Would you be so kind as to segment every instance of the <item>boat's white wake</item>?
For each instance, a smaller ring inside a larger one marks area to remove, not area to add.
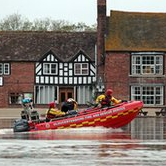
[[[6,134],[10,134],[13,133],[13,129],[0,129],[0,135]]]
[[[11,139],[24,139],[37,140],[35,139],[42,140],[98,140],[113,139],[111,138],[119,139],[123,134],[124,136],[124,131],[121,129],[116,129],[100,127],[82,127],[84,128],[79,128],[63,129],[49,130],[30,132],[19,132],[15,133],[14,134],[13,129],[0,129],[0,139],[6,138]]]

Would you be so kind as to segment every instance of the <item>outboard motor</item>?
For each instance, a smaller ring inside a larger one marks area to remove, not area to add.
[[[34,110],[34,111],[31,112],[31,120],[34,122],[39,122],[40,118],[39,120],[39,113],[38,112]]]
[[[15,133],[16,132],[23,132],[31,130],[30,129],[28,122],[26,119],[17,119],[19,120],[15,120],[13,129]]]

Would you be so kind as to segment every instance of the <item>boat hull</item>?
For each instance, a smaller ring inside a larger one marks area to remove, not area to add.
[[[119,128],[124,126],[131,122],[137,115],[142,108],[144,104],[140,101],[132,101],[130,102],[123,103],[121,104],[113,107],[103,108],[102,109],[96,108],[88,110],[88,109],[81,112],[79,114],[72,117],[54,120],[49,122],[37,123],[30,122],[30,131],[48,130],[53,129],[51,130],[58,129],[74,128],[87,127],[93,127],[100,126],[114,128]]]

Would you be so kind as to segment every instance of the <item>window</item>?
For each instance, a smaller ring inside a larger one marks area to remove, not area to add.
[[[93,102],[94,93],[94,89],[90,86],[80,86],[76,87],[77,94],[76,95],[77,102],[80,104],[87,104],[87,101]]]
[[[4,75],[9,75],[9,65],[10,64],[6,63],[4,65]]]
[[[38,104],[48,104],[50,102],[54,101],[55,98],[57,98],[57,88],[54,86],[50,86],[38,85],[40,86],[36,86],[35,89],[35,103]]]
[[[53,75],[57,74],[57,64],[53,63],[44,63],[43,66],[43,74],[48,74]]]
[[[0,75],[9,75],[10,73],[10,67],[9,63],[0,63]]]
[[[75,63],[74,68],[75,75],[88,75],[88,63]]]
[[[20,92],[22,93],[18,92],[13,92],[9,93],[9,104],[22,104],[22,99],[25,98],[32,98],[33,100],[33,94],[31,93],[27,93],[29,92],[24,93]]]
[[[153,54],[132,54],[132,75],[144,75],[149,74],[162,75],[163,73],[163,55]]]
[[[0,75],[4,74],[3,73],[3,65],[4,64],[0,63]]]
[[[24,93],[23,97],[24,95],[24,98],[29,98],[33,99],[33,94],[31,93]]]
[[[9,94],[9,104],[21,104],[22,100],[21,102],[22,98],[20,93],[13,92]]]
[[[3,86],[3,77],[0,77],[0,86]]]
[[[132,86],[131,89],[131,100],[141,100],[145,103],[143,104],[150,105],[163,105],[163,88],[164,90],[163,86]]]

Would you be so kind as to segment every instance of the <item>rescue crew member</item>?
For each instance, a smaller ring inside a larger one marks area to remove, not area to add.
[[[67,102],[69,106],[69,110],[77,110],[77,105],[78,105],[76,101],[72,98],[68,98],[70,99],[67,99]]]
[[[21,111],[21,115],[22,119],[27,119],[28,121],[31,115],[32,110],[33,112],[33,100],[31,98],[27,97],[27,98],[22,99],[22,105],[24,109],[25,110]]]
[[[63,116],[67,113],[61,111],[56,108],[56,106],[55,102],[51,102],[50,104],[49,102],[49,108],[46,113],[46,121],[50,121],[52,119]]]
[[[114,105],[118,104],[122,102],[122,100],[119,100],[115,98],[112,96],[113,90],[111,89],[107,89],[106,93],[98,96],[96,100],[96,102],[95,106],[98,106],[100,103],[102,107],[109,106],[111,106],[113,102]]]
[[[61,110],[62,111],[68,114],[76,114],[77,112],[77,105],[78,105],[76,101],[72,98],[67,99],[62,105]]]

